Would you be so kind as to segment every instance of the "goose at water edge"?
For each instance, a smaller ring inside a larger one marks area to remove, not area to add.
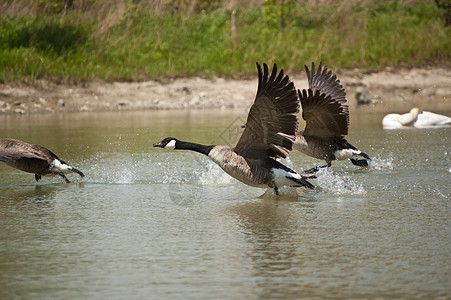
[[[313,62],[311,66],[311,72],[305,65],[309,86],[308,90],[298,91],[299,96],[302,107],[302,117],[306,123],[305,128],[296,133],[296,139],[293,146],[296,150],[315,158],[325,160],[327,165],[315,167],[306,171],[306,173],[310,173],[315,172],[324,167],[330,167],[333,160],[339,160],[350,159],[353,164],[362,167],[367,166],[370,159],[368,155],[349,143],[343,136],[348,135],[349,121],[349,111],[346,98],[346,92],[335,75],[332,76],[332,71],[328,71],[326,67],[322,68],[320,61],[317,71]],[[364,157],[357,160],[356,156]]]
[[[52,152],[48,149],[39,145],[30,144],[26,142],[14,139],[0,139],[0,160],[12,167],[26,172],[35,174],[35,180],[37,181],[41,180],[41,176],[52,175],[59,175],[68,183],[70,182],[63,172],[73,172],[78,174],[82,177],[84,177],[83,173],[69,165],[64,161],[59,158]]]
[[[411,109],[409,113],[401,114],[391,113],[387,115],[383,118],[382,123],[384,129],[395,129],[412,127],[419,128],[423,128],[440,127],[444,126],[451,125],[451,119],[450,117],[422,110],[416,107]]]
[[[277,195],[278,189],[283,186],[306,187],[311,189],[315,187],[304,177],[277,161],[277,157],[286,158],[292,149],[298,122],[296,115],[299,111],[299,103],[294,86],[287,75],[285,77],[282,69],[278,75],[275,63],[270,76],[267,64],[263,64],[263,74],[260,66],[257,62],[258,78],[258,86],[254,103],[250,109],[247,120],[247,125],[235,147],[219,145],[204,145],[182,141],[172,137],[168,137],[152,146],[167,149],[195,151],[206,155],[232,177],[248,185],[261,188],[272,187]]]

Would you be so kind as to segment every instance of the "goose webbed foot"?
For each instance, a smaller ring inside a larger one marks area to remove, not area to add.
[[[37,174],[35,174],[35,179],[37,183],[41,178],[41,175]]]
[[[310,174],[318,172],[320,168],[326,168],[331,166],[331,162],[329,162],[325,165],[321,166],[317,166],[312,168],[305,171],[303,172],[309,174]]]
[[[279,195],[279,191],[277,187],[274,187],[274,191],[276,195]]]
[[[63,172],[61,172],[57,173],[57,174],[62,177],[65,181],[66,183],[70,183],[70,180],[65,176]]]

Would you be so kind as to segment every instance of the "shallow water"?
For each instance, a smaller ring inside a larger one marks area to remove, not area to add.
[[[12,137],[47,146],[62,158],[85,173],[84,180],[73,174],[68,174],[73,183],[65,185],[60,178],[45,177],[37,184],[33,176],[0,163],[0,299],[140,299],[145,298],[188,299],[223,298],[228,299],[293,298],[451,298],[451,264],[451,128],[383,131],[381,127],[382,113],[364,109],[352,112],[349,140],[374,158],[370,168],[360,169],[347,162],[334,162],[331,169],[319,171],[318,178],[310,181],[318,187],[314,191],[285,189],[277,198],[272,191],[246,186],[234,180],[201,154],[152,148],[152,144],[169,135],[201,143],[234,144],[241,131],[239,126],[245,122],[246,111],[159,111],[19,116],[0,116],[0,137]],[[299,171],[324,163],[293,151],[284,163]]]

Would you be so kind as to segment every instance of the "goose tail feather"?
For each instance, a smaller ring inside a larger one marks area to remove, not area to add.
[[[300,185],[310,189],[314,189],[314,185],[313,185],[305,178],[311,178],[309,177],[301,176],[301,178],[287,177],[288,178],[293,181],[299,184]],[[313,176],[312,178],[314,178]]]

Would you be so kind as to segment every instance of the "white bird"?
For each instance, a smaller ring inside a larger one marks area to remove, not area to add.
[[[398,114],[392,113],[387,115],[383,118],[382,123],[384,129],[396,129],[409,127],[422,128],[440,127],[443,126],[451,125],[451,119],[450,117],[422,110],[416,107],[411,109],[409,113],[402,114]]]

